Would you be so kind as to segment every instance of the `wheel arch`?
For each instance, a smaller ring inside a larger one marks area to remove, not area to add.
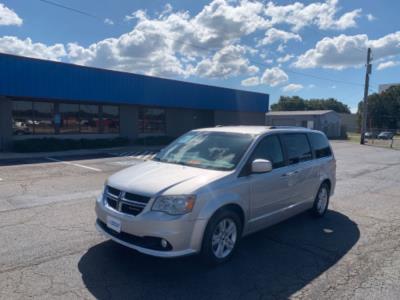
[[[320,187],[321,186],[324,184],[327,184],[329,189],[329,193],[331,192],[332,184],[330,179],[329,178],[325,178],[321,183]]]

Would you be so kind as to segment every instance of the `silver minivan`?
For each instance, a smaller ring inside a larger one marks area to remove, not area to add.
[[[174,257],[199,253],[210,263],[220,263],[230,259],[242,237],[310,209],[315,217],[321,217],[326,213],[330,198],[333,194],[335,186],[336,161],[326,136],[321,132],[298,127],[230,126],[194,130],[189,132],[180,137],[158,153],[153,160],[145,161],[112,175],[106,182],[104,192],[96,200],[97,228],[102,234],[114,241],[143,253],[160,257]]]

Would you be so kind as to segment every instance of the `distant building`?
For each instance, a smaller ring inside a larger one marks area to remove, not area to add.
[[[307,128],[319,130],[324,132],[328,137],[332,138],[336,138],[341,136],[341,118],[339,114],[332,110],[318,110],[314,111],[275,111],[266,113],[266,126],[299,126]]]
[[[391,87],[396,86],[400,86],[400,83],[394,83],[390,84],[383,84],[379,85],[379,93],[381,93],[385,91]]]

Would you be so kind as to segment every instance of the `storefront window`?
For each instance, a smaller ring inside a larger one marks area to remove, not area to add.
[[[79,133],[79,104],[60,104],[59,107],[60,122],[59,133],[62,134],[72,134]]]
[[[99,106],[95,105],[87,105],[81,104],[80,107],[80,132],[83,133],[100,133],[99,114]]]
[[[103,132],[106,133],[119,133],[119,108],[118,106],[114,106],[104,105],[102,108],[103,112],[102,116],[102,120]]]
[[[14,135],[27,135],[68,134],[91,133],[95,134],[102,133],[119,133],[120,123],[119,107],[114,105],[93,105],[66,103],[61,103],[57,104],[49,102],[31,101],[18,101],[16,100],[12,102],[12,122]]]
[[[33,134],[33,127],[34,123],[33,118],[33,106],[32,102],[28,101],[13,101],[12,106],[13,104],[12,111],[12,117],[13,135],[26,135]]]
[[[33,104],[34,118],[34,133],[37,134],[55,134],[54,119],[53,121],[54,116],[53,111],[54,113],[54,105],[53,103],[41,102],[34,102]]]
[[[139,111],[139,132],[142,133],[165,133],[166,124],[165,119],[165,111],[164,109],[154,108],[140,108]]]

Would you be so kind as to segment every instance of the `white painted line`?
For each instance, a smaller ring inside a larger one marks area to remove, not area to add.
[[[46,157],[46,159],[52,161],[61,163],[74,166],[77,167],[79,167],[87,169],[98,172],[101,172],[102,170],[96,168],[85,166],[80,164],[72,163],[64,161],[49,157]]]
[[[1,179],[0,177],[0,181],[3,181],[2,177]]]
[[[142,159],[144,159],[148,153],[148,151],[145,151],[140,154],[142,155],[138,155],[137,158]]]

